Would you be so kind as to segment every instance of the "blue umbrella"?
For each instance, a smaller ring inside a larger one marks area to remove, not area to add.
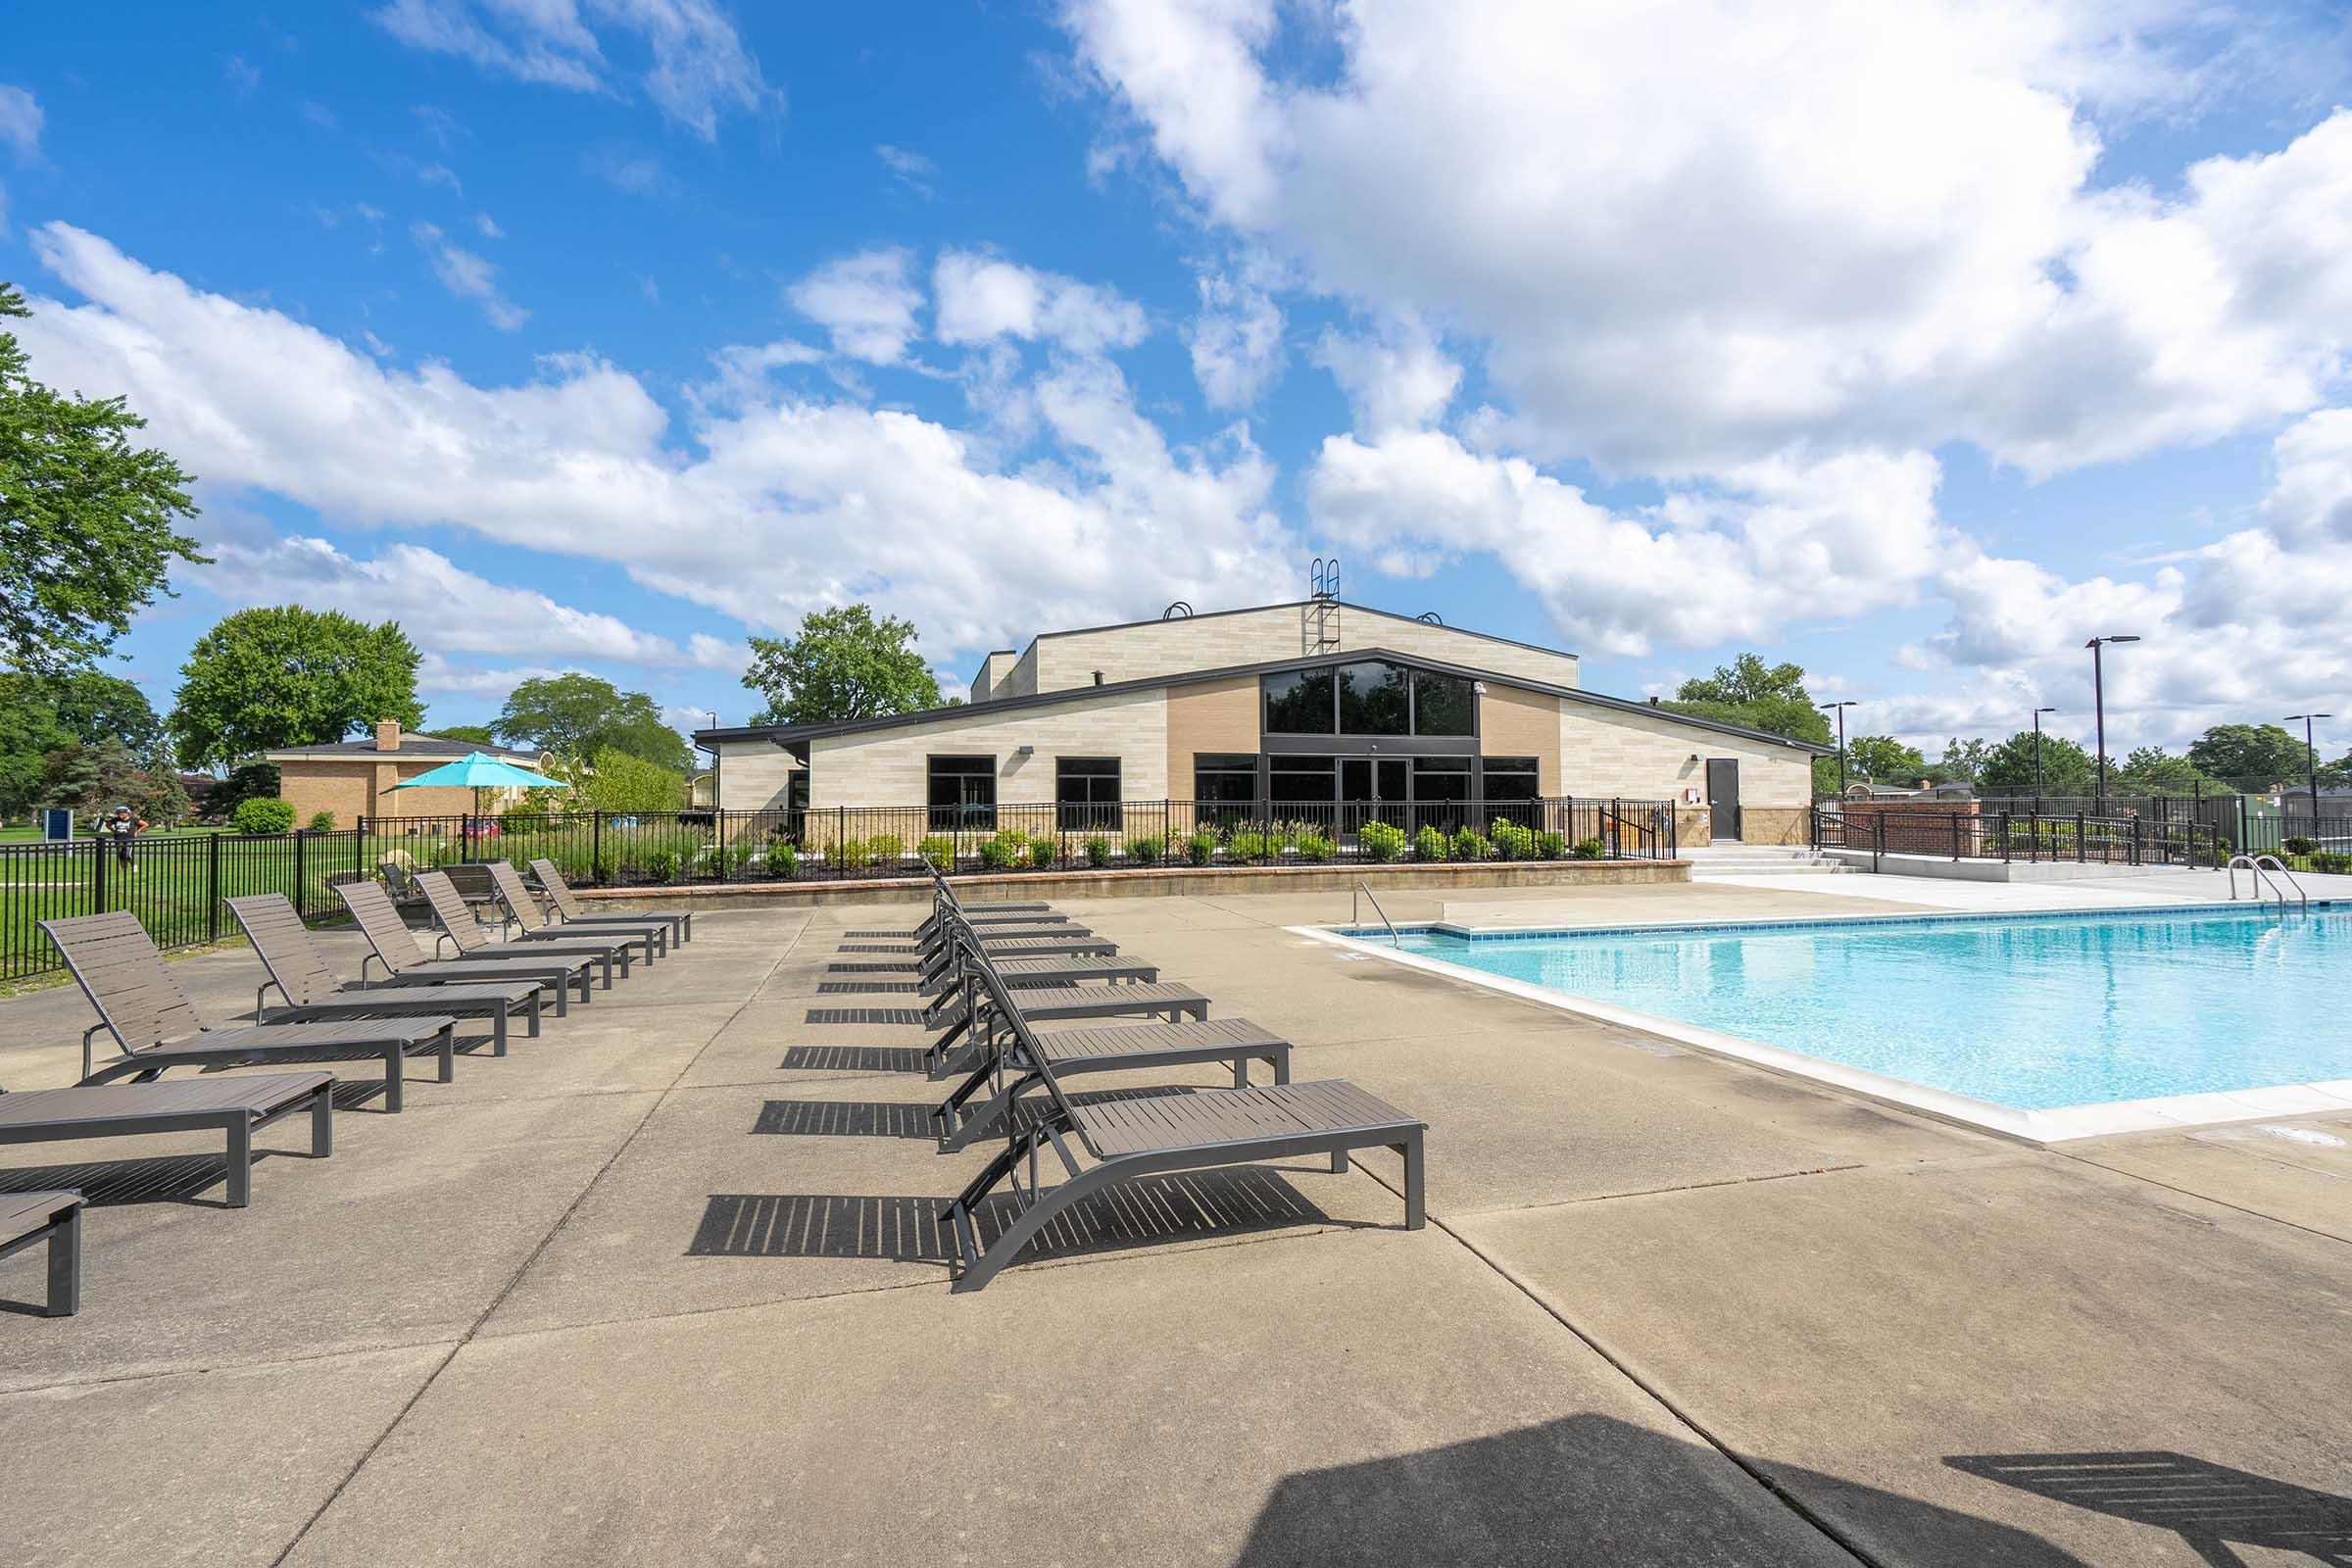
[[[564,782],[475,752],[460,760],[392,785],[392,789],[426,787],[469,787],[475,791],[475,813],[481,813],[480,791],[486,788],[564,788]]]

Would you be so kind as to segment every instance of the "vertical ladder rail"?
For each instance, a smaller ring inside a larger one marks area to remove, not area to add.
[[[1351,925],[1355,924],[1360,910],[1356,901],[1357,896],[1369,901],[1391,936],[1393,946],[1400,949],[1400,939],[1396,929],[1380,906],[1376,896],[1360,878],[1355,880],[1351,900]]]

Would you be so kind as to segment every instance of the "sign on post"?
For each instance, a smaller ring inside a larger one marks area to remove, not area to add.
[[[43,835],[44,840],[55,842],[72,841],[74,834],[74,812],[72,808],[46,808],[41,811]]]

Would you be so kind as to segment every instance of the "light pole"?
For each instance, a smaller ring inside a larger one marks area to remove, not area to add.
[[[2094,701],[2097,758],[2096,795],[2102,814],[2107,771],[2107,759],[2104,744],[2103,711],[2103,674],[2101,662],[2102,644],[2133,643],[2141,640],[2136,634],[2125,635],[2094,636],[2085,644],[2094,654]]]
[[[2043,785],[2042,734],[2039,717],[2045,713],[2058,711],[2054,707],[2040,707],[2033,710],[2034,745],[2035,776],[2034,814],[2039,816]]]
[[[1857,704],[1850,700],[1825,705],[1817,705],[1823,711],[1832,711],[1836,714],[1838,727],[1839,777],[1838,793],[1841,801],[1847,786],[1847,757],[1845,744],[1843,710]]]
[[[2287,715],[2288,722],[2300,719],[2306,723],[2307,761],[2313,816],[2311,835],[2315,840],[2319,835],[2320,805],[2316,769],[2316,749],[2313,726],[2315,720],[2334,716],[2325,711]]]

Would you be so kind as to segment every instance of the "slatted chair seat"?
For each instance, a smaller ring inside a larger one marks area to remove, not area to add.
[[[1249,1063],[1265,1060],[1277,1085],[1290,1082],[1290,1044],[1248,1019],[1179,1021],[1038,1032],[1033,1043],[1059,1076],[1230,1062],[1235,1088],[1249,1087]],[[1027,1064],[1021,1036],[1002,1028],[985,1034],[982,1058],[968,1078],[932,1112],[942,1152],[956,1152],[998,1127],[1010,1109]]]
[[[78,1310],[82,1198],[78,1193],[56,1191],[21,1194],[0,1194],[0,1260],[43,1243],[47,1248],[45,1316],[72,1316]]]
[[[83,1033],[83,1084],[99,1084],[129,1076],[152,1078],[174,1066],[218,1067],[294,1061],[381,1059],[384,1065],[386,1111],[402,1109],[406,1061],[412,1055],[437,1055],[441,1082],[453,1081],[455,1017],[444,1013],[397,1019],[303,1022],[209,1029],[136,918],[125,911],[40,921],[101,1021]],[[92,1042],[102,1032],[110,1035],[122,1054],[101,1065],[93,1061]]]
[[[1146,959],[1057,956],[1051,957],[992,956],[1001,975],[1014,988],[1023,990],[1096,982],[1118,984],[1158,982],[1160,966]],[[954,975],[940,971],[922,981],[923,991],[942,998],[952,995],[956,983]]]
[[[656,910],[616,912],[590,912],[553,860],[535,858],[527,862],[528,869],[566,925],[635,927],[658,925],[667,930],[669,943],[676,946],[691,941],[692,912]]]
[[[1015,1038],[1004,1051],[1026,1065],[1011,1091],[1016,1111],[1026,1091],[1035,1097],[1028,1115],[1005,1113],[1006,1146],[938,1215],[956,1254],[955,1291],[980,1290],[1063,1213],[1100,1192],[1142,1177],[1327,1153],[1334,1171],[1346,1171],[1354,1149],[1390,1147],[1403,1158],[1405,1227],[1425,1226],[1424,1123],[1343,1080],[1076,1102],[1063,1091],[1046,1038],[1031,1028],[1030,998],[1047,993],[1019,993],[1004,984],[976,944],[964,951],[982,1039],[1004,1030]],[[984,1248],[974,1218],[1001,1186],[1011,1200],[1012,1216]],[[1036,1169],[1048,1152],[1060,1160],[1068,1178],[1053,1188],[1042,1188]]]
[[[622,979],[629,976],[633,956],[632,943],[585,938],[575,941],[494,943],[467,909],[446,875],[437,869],[417,873],[416,882],[425,895],[442,940],[448,940],[469,961],[518,960],[555,957],[572,960],[591,960],[602,964],[606,990],[613,985],[613,965],[617,962]]]
[[[228,1204],[241,1207],[250,1201],[251,1134],[284,1116],[306,1108],[312,1115],[312,1153],[318,1158],[331,1153],[334,1076],[324,1072],[307,1072],[188,1079],[0,1093],[0,1145],[118,1137],[140,1137],[179,1131],[221,1131],[226,1135]]]
[[[664,923],[656,923],[631,930],[610,929],[570,930],[549,918],[511,861],[499,860],[485,864],[505,915],[513,941],[527,943],[559,943],[585,948],[601,942],[639,949],[649,968],[667,949],[670,928]]]
[[[338,886],[335,890],[370,946],[371,953],[363,959],[360,986],[367,987],[369,963],[381,964],[388,978],[406,986],[459,986],[479,983],[528,982],[554,995],[558,1017],[566,1014],[572,989],[581,1003],[589,1003],[596,958],[572,958],[541,952],[516,956],[495,951],[477,959],[433,957],[417,940],[385,891],[369,882]],[[612,978],[609,955],[605,964],[608,987]]]
[[[540,985],[528,979],[510,978],[498,983],[440,986],[389,986],[369,988],[341,981],[328,966],[293,906],[281,893],[230,897],[225,902],[262,960],[269,978],[256,994],[255,1015],[262,1022],[376,1018],[437,1013],[489,1020],[495,1056],[507,1054],[509,1015],[524,1011],[530,1037],[540,1035]],[[274,989],[284,1004],[273,1018],[265,1008],[266,996]]]
[[[1093,987],[1058,984],[1022,992],[1024,1013],[1033,1021],[1064,1021],[1128,1016],[1151,1016],[1207,1018],[1209,999],[1187,985],[1166,983],[1137,984]],[[941,1031],[925,1052],[934,1078],[966,1068],[978,1048],[955,1049],[971,1030],[974,1008],[968,996],[958,995],[947,1007],[928,1017],[925,1025]]]

